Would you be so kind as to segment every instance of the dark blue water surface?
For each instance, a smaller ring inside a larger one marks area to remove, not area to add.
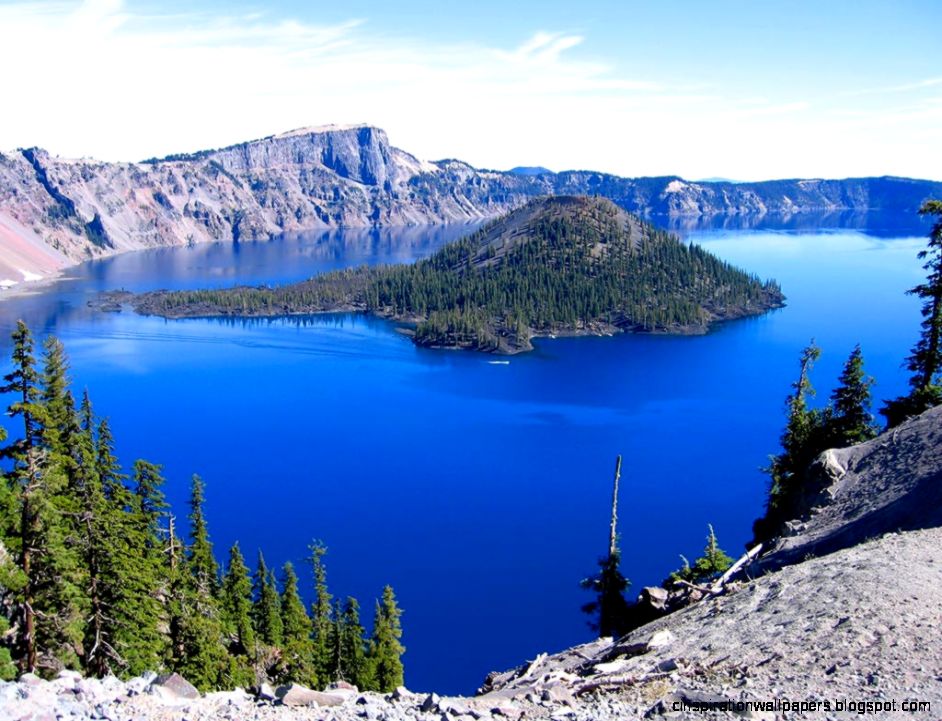
[[[328,269],[365,262],[400,262],[422,257],[467,228],[334,233],[239,245],[220,244],[135,253],[74,268],[66,279],[39,294],[0,301],[0,371],[9,368],[9,331],[21,316],[40,334],[54,332],[67,344],[76,386],[90,388],[97,411],[110,417],[124,463],[141,456],[164,464],[171,502],[183,517],[190,474],[199,472],[207,482],[209,527],[220,559],[237,538],[251,561],[260,547],[270,563],[301,562],[311,538],[327,543],[331,591],[360,598],[367,620],[384,583],[393,584],[404,610],[407,683],[415,688],[471,692],[486,673],[591,638],[579,608],[588,598],[577,586],[606,549],[613,460],[625,455],[620,519],[625,571],[636,589],[659,581],[679,563],[677,554],[699,555],[710,522],[729,553],[738,555],[762,506],[767,482],[759,469],[777,446],[785,397],[796,374],[798,352],[813,336],[824,351],[812,378],[825,399],[845,358],[860,341],[880,399],[902,392],[906,378],[899,365],[918,334],[918,304],[903,292],[922,277],[915,253],[924,242],[908,217],[898,226],[883,218],[871,229],[867,223],[767,224],[760,228],[684,228],[685,237],[762,276],[778,279],[788,297],[788,307],[759,318],[732,322],[703,337],[628,336],[542,340],[530,354],[504,359],[478,354],[417,349],[388,323],[349,315],[267,321],[165,320],[90,312],[84,304],[96,290],[124,287],[134,290],[291,281]]]

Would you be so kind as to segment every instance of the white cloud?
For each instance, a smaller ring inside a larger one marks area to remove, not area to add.
[[[517,47],[497,47],[481,39],[449,44],[388,35],[364,18],[320,25],[258,13],[216,17],[200,13],[146,14],[131,11],[118,0],[0,4],[0,65],[3,69],[0,147],[40,145],[64,156],[90,155],[107,159],[133,159],[227,144],[307,125],[370,122],[386,129],[394,143],[424,158],[459,157],[484,168],[539,164],[554,168],[591,168],[629,175],[672,174],[750,178],[892,174],[938,177],[940,172],[928,147],[942,148],[942,107],[926,102],[904,108],[809,97],[788,97],[763,87],[759,94],[725,88],[722,77],[700,86],[675,77],[633,77],[593,51],[590,36],[541,31],[522,36]],[[924,93],[933,91],[932,81],[921,81]]]
[[[883,87],[859,89],[846,91],[844,94],[849,96],[876,95],[917,91],[935,87],[942,86],[942,77],[934,77],[912,82]]]

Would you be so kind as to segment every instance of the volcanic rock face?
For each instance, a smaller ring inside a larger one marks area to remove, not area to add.
[[[942,195],[942,183],[891,178],[783,181],[747,184],[687,182],[675,177],[632,179],[586,171],[528,174],[480,170],[455,159],[427,163],[391,145],[382,129],[364,125],[306,128],[217,150],[208,150],[138,163],[107,163],[90,160],[63,160],[37,148],[0,154],[0,283],[7,285],[49,274],[66,265],[127,250],[207,241],[267,239],[279,233],[343,226],[406,225],[464,222],[501,215],[538,195],[603,195],[634,213],[692,217],[725,214],[795,213],[843,209],[889,209],[914,211],[927,196]]]

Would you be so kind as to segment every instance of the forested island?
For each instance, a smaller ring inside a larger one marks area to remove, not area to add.
[[[763,281],[633,216],[603,197],[559,196],[535,200],[415,264],[339,270],[282,287],[240,287],[214,290],[158,291],[137,295],[111,294],[102,299],[106,305],[129,300],[137,312],[169,318],[200,317],[263,317],[349,311],[363,312],[407,324],[417,345],[508,353],[530,350],[532,337],[562,334],[596,335],[620,332],[704,333],[715,322],[755,315],[783,305],[784,297],[775,281]]]

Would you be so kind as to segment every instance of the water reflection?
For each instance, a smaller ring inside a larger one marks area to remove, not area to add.
[[[88,301],[102,290],[124,289],[139,292],[148,290],[291,283],[326,271],[363,264],[409,263],[429,255],[442,246],[477,229],[478,224],[360,229],[337,229],[281,236],[268,241],[200,244],[184,247],[170,247],[127,253],[103,260],[93,261],[68,269],[61,279],[29,295],[17,296],[0,301],[0,351],[5,355],[9,345],[9,336],[17,319],[24,319],[37,334],[62,333],[79,323],[108,323],[107,317],[87,307]]]
[[[713,230],[733,230],[778,231],[819,234],[824,231],[853,230],[881,239],[920,236],[925,236],[931,227],[927,219],[915,213],[907,214],[885,211],[845,211],[785,214],[779,213],[732,215],[721,215],[705,217],[651,217],[652,221],[684,236],[694,232]]]

